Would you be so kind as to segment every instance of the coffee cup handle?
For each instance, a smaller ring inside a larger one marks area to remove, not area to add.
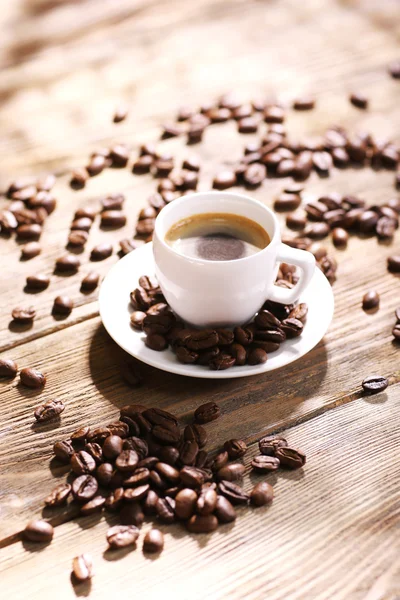
[[[299,267],[301,270],[300,278],[297,284],[291,289],[284,288],[273,284],[266,299],[283,304],[291,304],[297,301],[310,282],[314,273],[315,267],[315,258],[313,254],[307,251],[293,248],[281,242],[276,259],[278,263],[284,262]]]

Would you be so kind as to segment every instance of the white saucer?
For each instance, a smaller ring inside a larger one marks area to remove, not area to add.
[[[133,329],[130,325],[130,314],[132,310],[130,303],[130,292],[138,286],[138,280],[141,275],[154,275],[154,262],[152,248],[152,243],[148,243],[131,252],[114,265],[102,283],[99,296],[99,308],[102,321],[106,329],[115,342],[127,352],[141,361],[165,371],[192,377],[216,379],[234,378],[260,374],[282,367],[302,357],[318,344],[326,332],[333,316],[334,308],[334,300],[331,286],[321,271],[317,268],[310,284],[301,298],[301,302],[306,302],[308,306],[307,321],[301,337],[284,342],[278,351],[270,354],[266,363],[259,365],[234,367],[221,371],[214,371],[205,366],[180,363],[170,349],[160,352],[149,349],[143,342],[144,334]]]

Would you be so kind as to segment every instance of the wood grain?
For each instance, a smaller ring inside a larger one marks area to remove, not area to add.
[[[235,525],[221,527],[215,534],[195,536],[187,534],[178,525],[162,527],[166,535],[165,550],[159,558],[152,560],[142,554],[140,537],[136,551],[112,553],[106,551],[105,533],[108,525],[104,518],[99,521],[89,517],[57,527],[54,540],[49,548],[34,548],[32,544],[16,543],[0,551],[3,586],[13,591],[14,597],[47,597],[57,581],[59,597],[67,599],[87,593],[89,588],[82,586],[74,591],[69,580],[70,566],[73,556],[82,552],[92,553],[96,570],[91,589],[94,598],[106,598],[108,594],[130,589],[147,600],[161,596],[198,599],[207,598],[257,599],[269,597],[273,600],[311,598],[315,599],[356,600],[395,598],[400,586],[399,539],[397,533],[400,523],[397,482],[400,460],[397,450],[400,440],[397,416],[400,406],[400,385],[394,385],[381,395],[357,400],[288,430],[285,434],[290,443],[307,452],[307,462],[304,470],[267,477],[274,487],[275,497],[272,507],[257,509],[240,509]],[[245,488],[249,490],[262,476],[250,475],[245,478]],[[244,459],[247,465],[257,451],[254,444]],[[22,568],[29,577],[21,577]]]

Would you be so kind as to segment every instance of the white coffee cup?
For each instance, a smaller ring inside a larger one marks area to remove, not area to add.
[[[234,326],[248,322],[260,308],[267,299],[284,304],[290,304],[298,300],[312,278],[315,267],[314,255],[306,251],[292,248],[281,242],[279,223],[274,213],[260,202],[244,195],[224,192],[206,192],[187,195],[175,200],[162,209],[156,219],[153,240],[153,248],[157,278],[166,300],[177,315],[186,322],[195,326]],[[180,220],[200,213],[228,213],[246,217],[260,224],[267,232],[271,240],[269,245],[253,255],[230,261],[213,261],[183,256],[165,242],[165,237],[170,228]],[[301,271],[299,282],[291,289],[274,285],[280,262],[285,262],[300,267]]]

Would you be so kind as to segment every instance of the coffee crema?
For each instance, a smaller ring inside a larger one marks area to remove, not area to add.
[[[244,258],[255,254],[265,248],[270,242],[269,235],[261,225],[246,217],[229,213],[200,213],[180,220],[169,229],[165,237],[165,242],[180,254],[187,257],[213,261],[229,261]]]

